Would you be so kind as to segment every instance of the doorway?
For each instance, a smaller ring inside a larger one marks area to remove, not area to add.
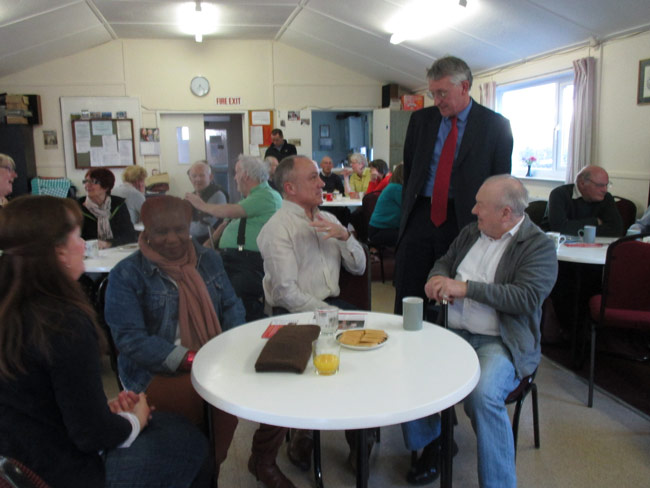
[[[161,115],[160,121],[161,145],[160,166],[161,172],[167,172],[170,177],[170,189],[169,194],[180,197],[193,190],[187,175],[190,165],[199,160],[206,160],[212,169],[214,181],[228,192],[231,203],[239,201],[240,197],[234,179],[234,167],[238,155],[243,153],[243,114],[187,114],[169,113]]]

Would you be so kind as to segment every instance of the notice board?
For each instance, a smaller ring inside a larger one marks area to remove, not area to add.
[[[271,137],[271,132],[273,129],[273,110],[249,110],[248,118],[249,124],[249,136],[250,144],[260,147],[270,146],[272,142]]]
[[[133,123],[133,119],[77,119],[71,121],[72,131],[74,162],[76,169],[84,169],[93,167],[121,168],[135,164],[135,143]]]

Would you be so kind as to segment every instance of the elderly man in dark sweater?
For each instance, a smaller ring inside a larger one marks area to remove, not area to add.
[[[551,193],[542,225],[545,229],[571,235],[577,235],[579,230],[586,225],[596,226],[596,232],[598,236],[616,237],[624,234],[623,221],[616,207],[613,196],[607,191],[609,184],[608,173],[602,168],[595,166],[587,166],[578,173],[575,184],[563,185],[554,189]]]

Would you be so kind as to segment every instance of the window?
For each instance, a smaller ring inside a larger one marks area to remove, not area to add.
[[[570,129],[573,113],[573,72],[534,80],[504,85],[497,87],[497,110],[511,121],[514,143],[512,158],[512,175],[519,177],[530,176],[539,178],[564,180],[567,163]],[[529,172],[525,159],[536,158]]]

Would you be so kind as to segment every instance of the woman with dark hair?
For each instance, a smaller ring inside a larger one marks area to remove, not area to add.
[[[115,175],[107,168],[95,168],[87,172],[83,182],[87,195],[79,199],[83,215],[82,236],[85,240],[98,239],[98,247],[102,249],[137,241],[137,234],[132,224],[128,208],[124,199],[116,196],[111,196],[111,191],[115,183]]]
[[[84,269],[84,242],[80,235],[81,213],[74,201],[50,196],[23,196],[12,201],[0,214],[0,453],[19,461],[36,472],[53,488],[92,488],[129,486],[152,487],[208,487],[211,471],[207,444],[198,430],[180,416],[152,412],[145,394],[126,391],[108,402],[104,394],[101,379],[99,333],[92,310],[77,282]]]
[[[395,246],[397,242],[401,212],[402,193],[403,181],[403,165],[401,162],[394,170],[391,177],[390,182],[382,192],[379,197],[370,219],[368,229],[368,237],[369,245]]]

